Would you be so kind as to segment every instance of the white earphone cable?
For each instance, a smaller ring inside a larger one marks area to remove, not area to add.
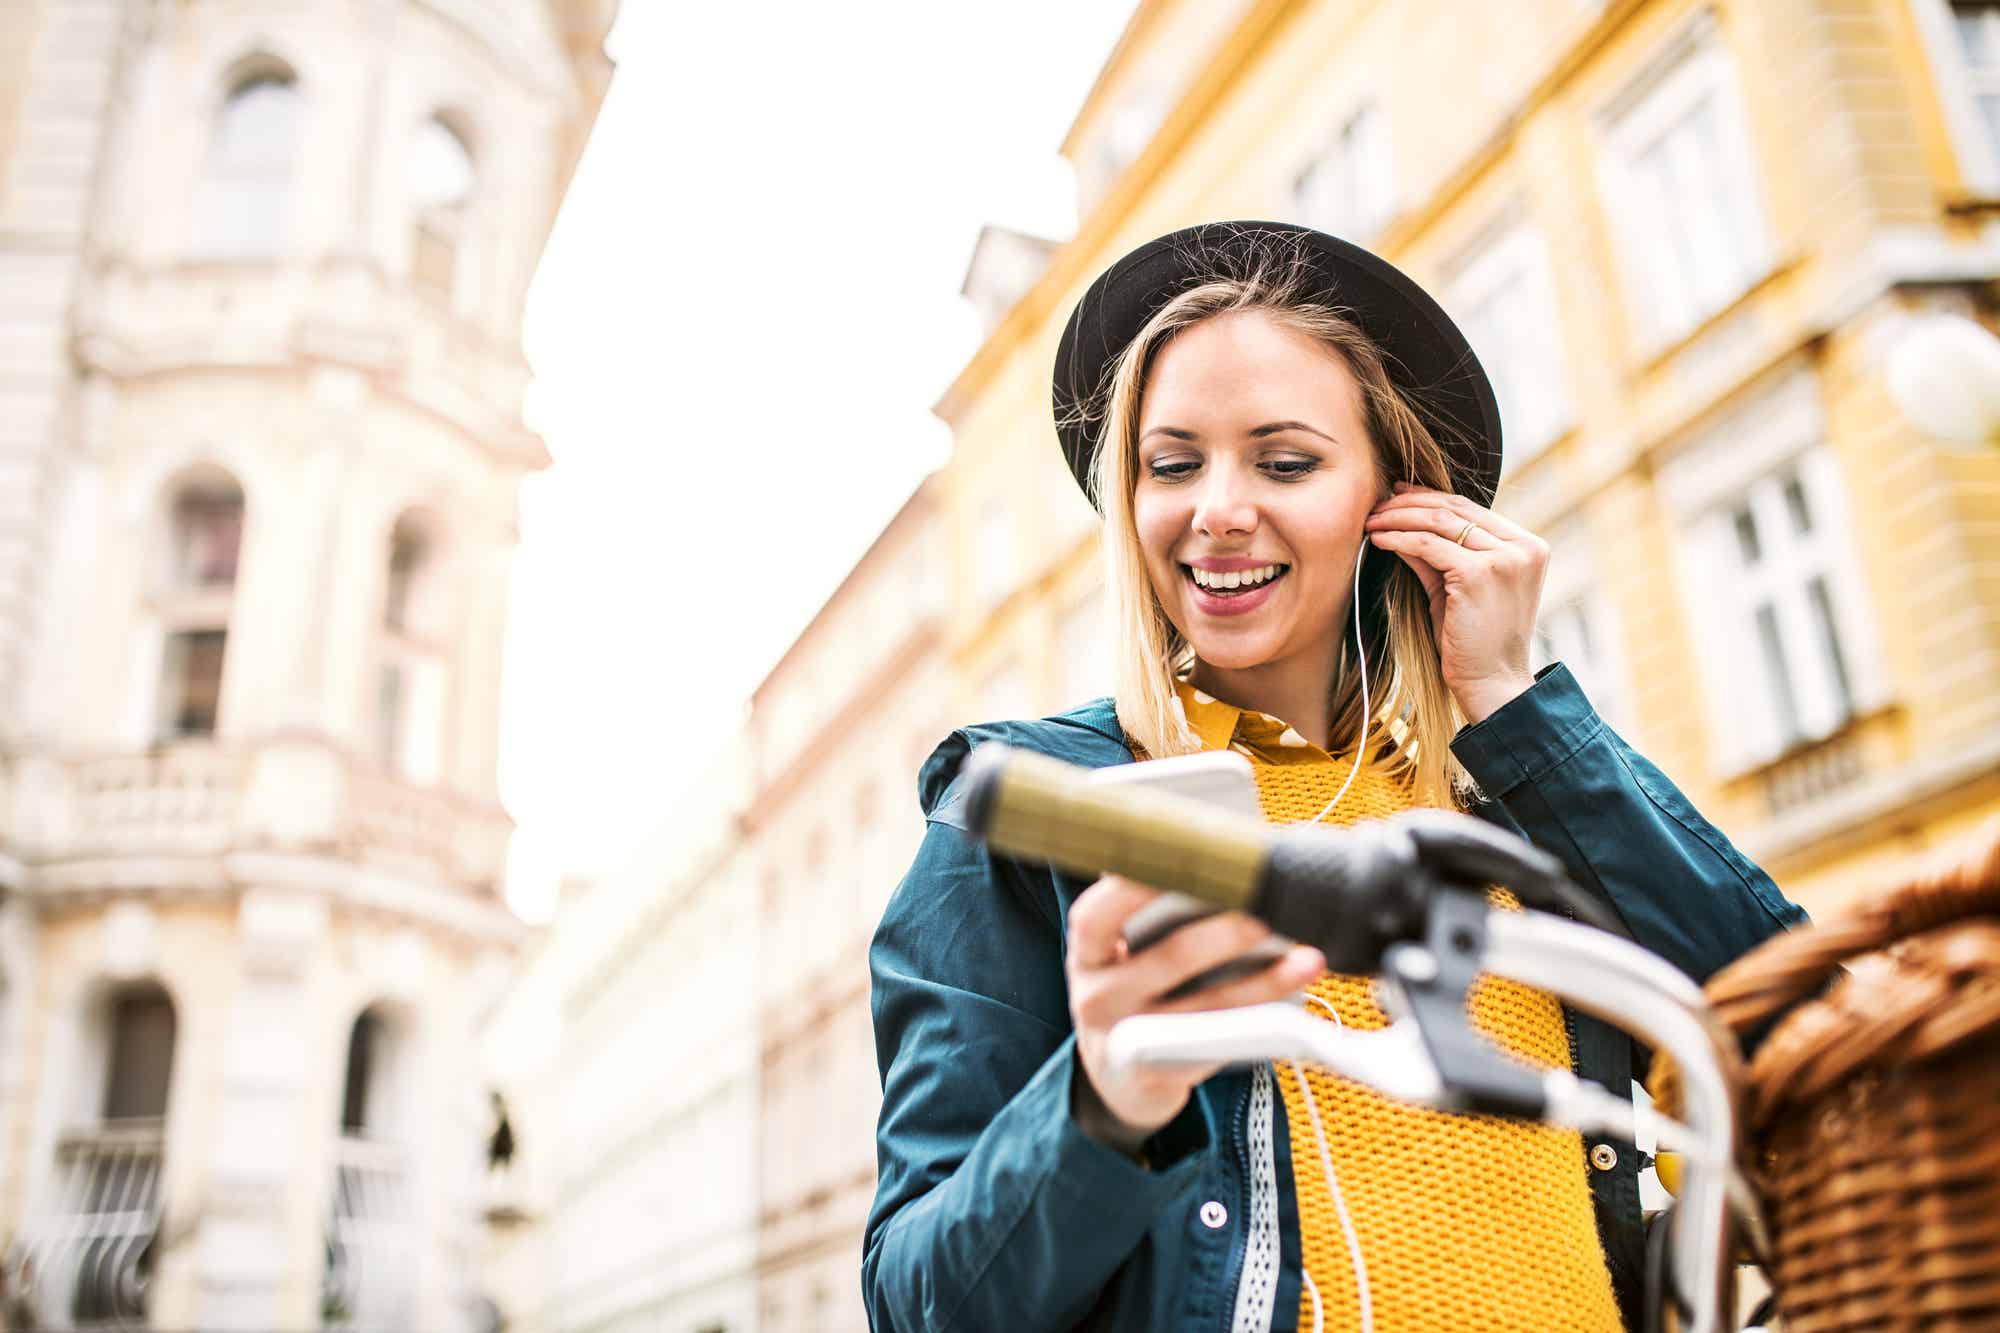
[[[1360,610],[1361,606],[1360,588],[1362,567],[1369,547],[1365,535],[1363,547],[1357,554],[1351,603],[1353,612],[1354,634],[1361,680],[1360,701],[1362,724],[1353,762],[1345,782],[1332,800],[1307,823],[1313,823],[1324,819],[1347,793],[1357,775],[1365,753],[1369,730],[1371,709],[1365,648],[1362,637]]]
[[[1372,1300],[1357,1230],[1338,1185],[1317,1104],[1301,1064],[1294,1060],[1288,1061],[1308,1113],[1328,1190],[1344,1235],[1356,1283],[1358,1311],[1362,1333],[1373,1333]],[[1352,786],[1366,749],[1371,711],[1365,648],[1363,644],[1360,614],[1360,586],[1362,565],[1368,549],[1367,537],[1357,557],[1352,601],[1356,648],[1360,669],[1362,725],[1354,759],[1345,782],[1335,796],[1309,823],[1325,819]],[[1302,1264],[1302,1277],[1312,1305],[1314,1333],[1323,1333],[1323,1307],[1319,1291]],[[1344,1027],[1337,1011],[1322,997],[1306,992],[1303,999],[1322,1008],[1337,1026]]]
[[[1298,1061],[1292,1060],[1289,1064],[1307,1109],[1326,1182],[1347,1246],[1356,1283],[1358,1312],[1362,1333],[1373,1333],[1372,1299],[1358,1233],[1339,1187],[1327,1144],[1319,1110],[1303,1069]],[[1305,1279],[1313,1304],[1315,1333],[1323,1333],[1323,1310],[1317,1288],[1306,1273]],[[1307,993],[1304,999],[1321,1006],[1336,1025],[1344,1027],[1337,1012],[1321,997]]]

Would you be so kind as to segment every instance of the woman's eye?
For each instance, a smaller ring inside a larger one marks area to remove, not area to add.
[[[1315,470],[1318,464],[1312,460],[1295,459],[1291,460],[1275,460],[1267,464],[1268,469],[1277,476],[1289,478],[1301,477]]]
[[[1150,474],[1156,478],[1169,480],[1178,478],[1194,470],[1199,465],[1191,461],[1155,463],[1150,466]]]

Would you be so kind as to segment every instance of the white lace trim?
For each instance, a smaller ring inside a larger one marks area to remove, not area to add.
[[[1243,1264],[1238,1284],[1231,1333],[1268,1333],[1272,1325],[1280,1259],[1273,1123],[1273,1098],[1274,1078],[1270,1064],[1255,1067],[1248,1116],[1248,1149],[1250,1180],[1250,1202]]]

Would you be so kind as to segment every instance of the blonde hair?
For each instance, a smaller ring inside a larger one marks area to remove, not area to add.
[[[1379,490],[1399,479],[1438,490],[1452,490],[1446,452],[1415,405],[1391,381],[1380,350],[1355,322],[1318,296],[1320,283],[1297,249],[1281,243],[1202,255],[1204,276],[1167,300],[1115,359],[1085,415],[1102,428],[1092,474],[1093,498],[1103,514],[1103,553],[1118,652],[1116,712],[1129,740],[1144,754],[1157,757],[1195,752],[1202,748],[1177,704],[1175,680],[1193,668],[1193,648],[1167,617],[1147,572],[1133,513],[1140,405],[1152,359],[1173,337],[1200,322],[1237,311],[1257,311],[1287,329],[1313,339],[1343,360],[1359,387],[1363,418],[1374,453]],[[1463,720],[1443,678],[1427,594],[1416,574],[1386,551],[1387,577],[1363,578],[1362,639],[1367,646],[1369,699],[1362,701],[1349,610],[1330,687],[1330,739],[1358,736],[1365,706],[1371,723],[1370,759],[1410,782],[1418,802],[1463,809],[1471,781],[1450,754],[1450,741]],[[1371,600],[1368,588],[1380,582],[1383,597]]]

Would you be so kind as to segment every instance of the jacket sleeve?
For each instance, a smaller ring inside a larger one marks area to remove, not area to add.
[[[1670,960],[1699,982],[1777,932],[1805,922],[1807,916],[1698,812],[1660,770],[1634,751],[1597,715],[1568,669],[1558,662],[1540,672],[1533,686],[1480,723],[1460,731],[1452,750],[1486,795],[1530,841],[1562,859],[1574,879],[1612,905],[1640,944]]]
[[[913,866],[890,900],[871,946],[872,1008],[883,1095],[878,1131],[878,1185],[864,1240],[862,1282],[872,1327],[877,1330],[1066,1329],[1086,1315],[1113,1274],[1141,1242],[1157,1210],[1189,1187],[1207,1140],[1206,1122],[1193,1104],[1147,1146],[1151,1170],[1084,1135],[1070,1115],[1070,1091],[1076,1072],[1062,963],[1062,928],[1047,877],[992,854],[933,813]]]

